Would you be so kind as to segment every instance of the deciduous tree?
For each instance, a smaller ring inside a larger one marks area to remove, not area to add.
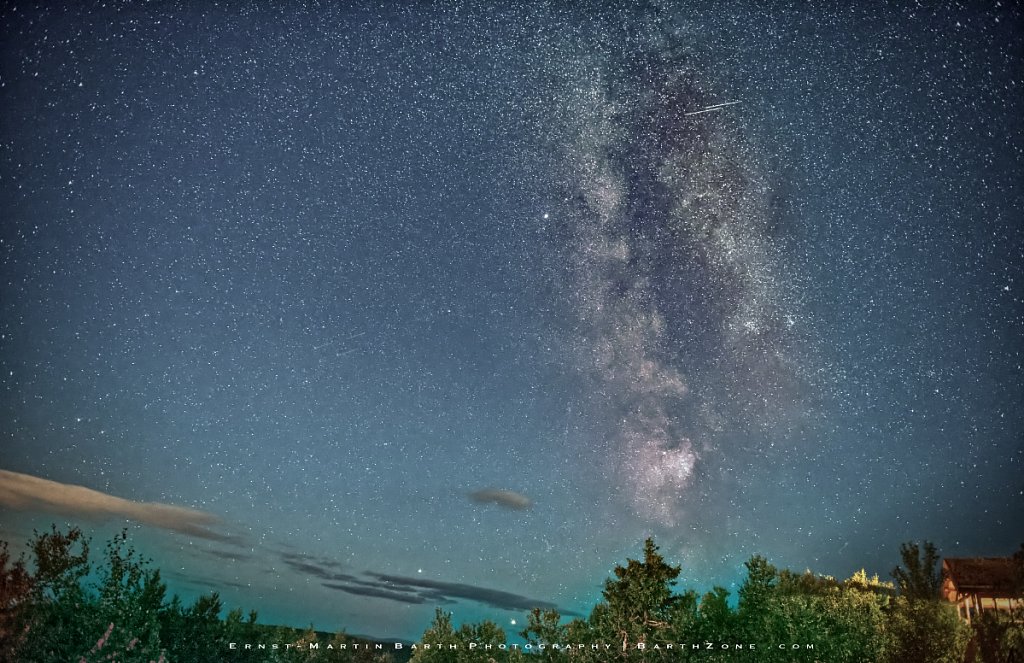
[[[920,547],[916,542],[908,542],[901,544],[900,551],[903,567],[898,566],[892,570],[892,575],[896,581],[900,594],[910,599],[933,599],[938,597],[941,589],[942,577],[939,567],[939,556],[936,548],[933,543],[925,541]]]
[[[29,625],[29,612],[33,590],[33,580],[27,570],[23,559],[11,560],[7,542],[0,542],[0,661],[17,660],[18,653],[26,638],[26,630]]]

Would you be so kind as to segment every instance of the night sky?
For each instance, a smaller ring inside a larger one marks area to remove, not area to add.
[[[1024,541],[1024,376],[1021,364],[1024,279],[1024,18],[1013,2],[843,3],[844,9],[740,0],[720,3],[387,3],[97,2],[5,5],[0,18],[0,533],[18,551],[34,529],[75,522],[101,540],[126,525],[175,591],[190,599],[216,588],[229,606],[257,609],[265,622],[415,639],[440,605],[461,621],[491,618],[513,633],[533,604],[586,614],[610,571],[652,534],[669,561],[683,565],[682,587],[735,586],[750,555],[761,552],[779,566],[846,577],[862,567],[886,577],[904,540],[929,539],[947,556],[1009,555]]]

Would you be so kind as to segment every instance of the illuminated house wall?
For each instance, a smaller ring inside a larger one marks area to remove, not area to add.
[[[946,558],[943,562],[943,577],[942,594],[945,599],[957,605],[959,616],[969,624],[984,611],[999,610],[1008,612],[1024,605],[1022,598],[1019,571],[1014,558]]]

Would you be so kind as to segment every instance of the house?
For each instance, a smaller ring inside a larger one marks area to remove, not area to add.
[[[1012,557],[999,558],[944,558],[942,568],[943,572],[942,597],[956,605],[961,619],[969,624],[984,611],[999,610],[1008,612],[1016,608],[1024,608],[1024,596],[1022,592],[1020,563]]]

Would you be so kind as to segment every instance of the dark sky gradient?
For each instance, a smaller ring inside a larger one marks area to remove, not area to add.
[[[278,3],[40,3],[2,9],[0,27],[0,468],[129,499],[190,507],[221,518],[218,541],[136,523],[132,531],[177,591],[190,597],[215,586],[229,604],[257,609],[265,621],[415,639],[440,605],[461,621],[493,618],[508,629],[534,603],[587,613],[610,569],[651,534],[695,589],[737,582],[747,557],[760,552],[780,566],[846,576],[863,567],[886,576],[903,540],[930,539],[951,556],[1011,554],[1024,539],[1024,379],[1021,365],[1024,277],[1024,18],[1010,3],[907,3],[829,11],[796,3],[645,3],[610,9],[596,3]],[[62,515],[10,505],[0,510],[2,534],[17,543]],[[124,524],[116,519],[81,521],[101,538]]]

